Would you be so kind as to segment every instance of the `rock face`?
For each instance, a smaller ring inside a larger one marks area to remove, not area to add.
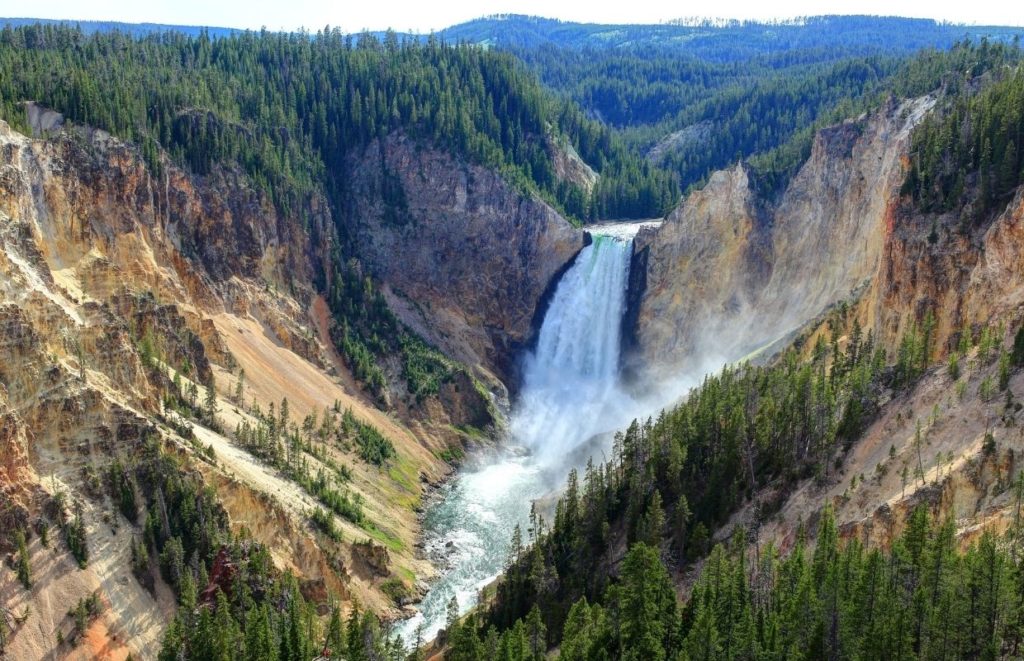
[[[748,170],[742,165],[713,174],[705,188],[690,195],[655,233],[638,237],[637,251],[647,250],[646,288],[639,305],[634,356],[642,367],[660,366],[673,370],[686,363],[696,367],[739,357],[782,336],[864,285],[880,266],[887,220],[902,183],[909,132],[934,103],[927,98],[899,105],[891,104],[870,116],[819,131],[814,140],[811,155],[776,202],[765,201],[754,191]]]
[[[956,214],[929,216],[916,214],[904,205],[894,207],[890,213],[881,260],[871,285],[855,310],[863,327],[872,331],[889,346],[896,344],[913,322],[919,322],[929,312],[933,312],[936,324],[933,348],[938,358],[956,341],[963,326],[976,328],[1017,316],[1024,307],[1024,195],[1024,189],[1019,189],[1003,211],[980,225],[965,229]]]
[[[422,148],[406,136],[394,135],[373,143],[351,159],[349,189],[352,202],[347,225],[352,228],[357,251],[368,271],[386,285],[389,303],[406,323],[445,353],[471,366],[481,366],[505,381],[514,380],[514,356],[532,337],[535,313],[550,282],[584,245],[584,235],[545,203],[519,192],[493,171],[459,161],[446,154]]]
[[[413,551],[419,523],[409,503],[423,496],[416,475],[436,484],[451,467],[439,458],[461,428],[485,428],[493,419],[492,403],[470,375],[461,370],[413,415],[407,409],[385,412],[365,395],[329,343],[330,316],[314,285],[339,250],[335,226],[325,199],[314,192],[284,215],[241,172],[222,168],[200,177],[176,167],[164,155],[149,163],[136,148],[100,131],[62,125],[58,114],[33,106],[31,120],[41,138],[27,138],[0,122],[0,553],[8,551],[14,530],[27,531],[32,565],[40,569],[32,591],[0,580],[0,601],[30,615],[6,648],[16,658],[40,658],[54,654],[53,622],[65,616],[67,605],[98,589],[111,605],[102,615],[103,638],[138,656],[158,648],[172,599],[155,575],[136,581],[123,575],[137,528],[105,505],[102,479],[113,460],[129,462],[140,439],[157,437],[215,492],[231,526],[245,529],[315,593],[357,599],[384,615],[396,605],[381,589],[379,574],[392,570],[429,579],[435,569]],[[518,348],[531,339],[536,311],[552,281],[583,245],[584,237],[547,205],[509,185],[501,176],[394,136],[352,156],[350,246],[408,324],[443,351],[486,374],[508,375]],[[168,407],[178,396],[205,402],[205,384],[213,382],[220,427],[231,430],[288,401],[292,424],[325,419],[327,409],[347,410],[391,441],[398,455],[389,469],[370,465],[345,445],[329,444],[322,450],[351,471],[345,488],[360,498],[368,521],[401,543],[395,549],[355,549],[351,540],[366,538],[365,530],[338,517],[345,542],[332,543],[317,535],[308,520],[315,498],[194,413],[188,421]],[[57,544],[44,548],[31,531],[45,529],[58,490],[69,508],[80,508],[94,555],[82,571]],[[585,176],[567,155],[564,176]],[[374,568],[366,577],[347,570],[365,565]]]

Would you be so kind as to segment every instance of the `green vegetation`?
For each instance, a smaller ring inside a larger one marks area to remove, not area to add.
[[[428,345],[403,325],[389,308],[381,292],[374,285],[371,279],[362,275],[357,262],[353,259],[335,271],[327,299],[335,316],[330,336],[359,381],[383,403],[389,380],[379,363],[389,356],[396,355],[401,359],[401,376],[411,397],[418,403],[430,396],[437,394],[442,384],[450,381],[457,372],[465,369]]]
[[[380,658],[369,656],[386,650],[393,654],[398,642],[386,640],[376,616],[354,612],[347,629],[336,627],[341,615],[336,607],[327,628],[317,619],[315,608],[304,600],[296,578],[276,571],[268,550],[260,544],[234,537],[229,530],[227,516],[209,487],[203,487],[199,477],[182,459],[163,451],[156,437],[141,440],[130,465],[125,468],[139,488],[147,513],[143,539],[132,544],[133,570],[137,575],[149,573],[148,555],[156,554],[160,559],[160,571],[178,596],[180,606],[165,635],[159,659],[218,658],[308,660],[326,645],[355,659]],[[83,600],[72,611],[77,631],[82,631],[98,610],[98,601]],[[224,570],[229,564],[235,567],[231,574]]]
[[[88,565],[89,555],[88,543],[86,536],[86,528],[80,504],[76,503],[74,518],[69,521],[62,517],[61,525],[64,533],[64,538],[69,550],[80,568],[84,569]]]
[[[26,590],[32,589],[32,580],[30,560],[24,531],[18,530],[15,535],[15,543],[17,556],[16,563],[16,571],[18,579]]]
[[[374,427],[369,425],[361,424],[355,438],[359,451],[359,456],[365,461],[380,466],[396,456],[393,444]]]
[[[408,602],[413,596],[412,590],[409,587],[403,580],[397,577],[390,577],[381,584],[381,591],[391,599],[397,606],[401,606]]]
[[[405,656],[399,639],[386,637],[379,620],[371,612],[361,613],[356,606],[345,623],[338,606],[334,606],[327,624],[320,622],[313,605],[306,602],[295,578],[289,575],[275,576],[264,550],[259,556],[239,558],[244,563],[246,579],[237,581],[229,594],[219,588],[212,599],[197,604],[197,595],[194,587],[182,595],[178,614],[168,629],[158,658],[162,661],[181,659],[231,659],[293,661],[308,661],[323,652],[330,657],[364,661],[372,659],[400,659]]]
[[[70,639],[72,643],[80,639],[85,633],[88,628],[90,622],[99,615],[101,608],[101,604],[98,593],[93,591],[90,595],[79,600],[73,608],[68,611],[68,616],[72,618],[74,624],[73,637]]]
[[[947,97],[941,113],[929,115],[913,133],[911,166],[903,190],[922,211],[937,213],[955,211],[965,225],[985,223],[996,212],[1001,210],[1024,178],[1024,143],[1021,128],[1024,124],[1024,73],[1019,66],[1003,68],[992,66],[1005,63],[1008,56],[1004,49],[983,44],[975,52],[980,61],[979,68],[986,64],[995,80],[977,94],[970,86],[955,80],[948,82]]]
[[[358,525],[365,524],[362,496],[339,486],[352,480],[351,469],[334,461],[326,451],[326,445],[330,440],[345,447],[353,437],[357,443],[361,435],[377,434],[384,446],[394,452],[393,446],[375,428],[356,419],[349,409],[339,416],[336,409],[325,409],[318,423],[316,414],[312,414],[303,421],[301,428],[290,420],[288,400],[283,399],[275,414],[273,403],[267,413],[255,406],[248,411],[256,422],[241,421],[234,432],[235,439],[252,453],[280,470],[332,512]],[[332,514],[318,509],[311,514],[314,523],[334,539]],[[322,464],[312,473],[307,455]]]
[[[438,458],[450,464],[457,464],[463,460],[465,456],[465,451],[460,447],[447,447],[437,453]]]
[[[117,459],[111,465],[109,469],[109,485],[112,498],[125,518],[131,523],[137,523],[138,517],[138,508],[136,496],[136,488],[133,480],[126,470],[121,460]]]
[[[868,658],[872,659],[1003,658],[1016,656],[1024,639],[1024,612],[1019,605],[1024,564],[1015,549],[1020,542],[1021,522],[1017,520],[1004,541],[987,532],[963,552],[959,551],[953,521],[931,522],[924,506],[915,510],[891,550],[867,549],[855,538],[841,545],[831,509],[826,506],[818,523],[815,549],[809,553],[802,530],[795,548],[783,558],[770,545],[751,558],[741,532],[727,546],[717,545],[704,564],[689,601],[678,607],[672,582],[657,550],[637,542],[626,554],[619,579],[607,587],[598,604],[582,598],[572,604],[558,629],[546,628],[534,606],[524,628],[522,619],[499,635],[493,626],[482,636],[478,618],[472,616],[451,635],[450,659],[470,658],[484,650],[511,650],[502,659],[534,659],[551,644],[560,644],[559,660],[570,661],[598,659],[695,659]],[[522,645],[522,634],[532,630],[542,639],[540,646]],[[1024,476],[1017,482],[1018,498],[1024,483]]]
[[[321,508],[317,507],[312,510],[310,514],[310,518],[314,525],[329,538],[333,541],[340,542],[342,538],[341,532],[337,529],[333,515],[329,512]]]

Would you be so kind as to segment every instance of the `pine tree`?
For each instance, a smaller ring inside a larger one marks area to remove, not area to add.
[[[657,661],[667,658],[668,651],[673,648],[678,618],[676,597],[671,580],[655,549],[640,542],[632,546],[622,562],[622,587],[619,607],[621,634],[621,645],[626,659],[646,659]]]
[[[32,580],[30,560],[24,531],[18,530],[15,535],[17,558],[17,577],[27,591],[32,588]],[[4,617],[1,613],[0,617]]]
[[[204,410],[204,415],[207,422],[212,426],[216,426],[216,416],[218,412],[218,407],[215,383],[212,373],[204,385],[205,389]]]
[[[245,640],[245,657],[247,661],[277,661],[278,647],[274,641],[269,606],[265,603],[258,607],[254,607],[247,612],[246,617]],[[344,649],[340,647],[331,649]]]
[[[239,405],[242,405],[244,401],[244,393],[245,373],[245,369],[240,369],[235,388],[234,395],[234,402]]]

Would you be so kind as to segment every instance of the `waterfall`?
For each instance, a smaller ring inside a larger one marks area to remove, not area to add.
[[[582,250],[574,264],[561,279],[543,321],[535,351],[525,359],[522,394],[511,420],[511,432],[517,442],[527,447],[542,465],[550,464],[553,459],[566,456],[596,434],[612,430],[623,421],[619,412],[629,406],[629,398],[620,390],[618,382],[622,324],[633,239],[594,234],[593,242]]]
[[[621,330],[634,234],[639,225],[601,227],[609,234],[596,234],[559,281],[541,327],[535,351],[525,357],[523,386],[509,425],[515,443],[531,450],[528,456],[509,452],[485,466],[465,469],[442,488],[441,499],[427,511],[424,521],[424,548],[426,555],[446,568],[419,605],[417,614],[401,623],[396,630],[408,644],[416,639],[418,629],[426,641],[432,639],[445,624],[448,602],[454,597],[462,613],[475,604],[479,592],[502,572],[514,525],[527,529],[531,503],[556,489],[571,465],[586,458],[585,443],[596,435],[623,427],[636,413],[636,403],[618,387]]]

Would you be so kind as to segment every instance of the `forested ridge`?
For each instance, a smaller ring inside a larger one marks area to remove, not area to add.
[[[880,54],[912,54],[927,48],[946,49],[962,38],[1010,41],[1023,31],[1018,27],[968,25],[894,16],[822,15],[770,21],[693,18],[668,21],[655,25],[578,23],[535,16],[500,14],[474,20],[447,28],[438,34],[444,39],[490,44],[501,48],[530,49],[552,46],[577,50],[596,48],[624,51],[634,48],[664,48],[678,55],[719,63],[743,61],[762,56],[803,57],[805,53],[815,53],[819,60]]]
[[[140,146],[154,165],[158,148],[166,150],[175,160],[201,175],[217,165],[238,164],[287,214],[311,191],[321,189],[336,206],[344,202],[345,157],[352,151],[394,131],[402,131],[428,144],[500,170],[524,189],[536,191],[574,217],[653,217],[661,215],[677,200],[674,179],[632,155],[612,132],[548,94],[511,55],[469,46],[452,46],[438,40],[402,40],[390,33],[382,42],[370,35],[355,37],[331,30],[315,34],[247,33],[218,39],[167,32],[137,38],[114,31],[87,36],[73,28],[45,24],[0,30],[0,64],[7,73],[0,84],[0,114],[17,126],[25,128],[22,102],[32,100],[63,113],[72,121],[105,129]],[[594,202],[581,189],[557,179],[546,138],[566,136],[587,163],[605,179]]]
[[[979,224],[991,217],[992,212],[1001,210],[1024,178],[1024,70],[1018,65],[1012,69],[994,72],[998,79],[976,95],[963,88],[952,89],[940,113],[931,114],[914,133],[910,171],[903,189],[917,207],[926,212],[957,212],[964,225]]]
[[[838,44],[835,50],[793,49],[777,54],[718,62],[687,56],[668,46],[611,49],[591,47],[583,49],[562,48],[548,44],[534,49],[512,49],[553,89],[575,101],[597,117],[621,129],[625,142],[657,163],[677,174],[684,189],[699,188],[711,173],[743,158],[751,160],[767,193],[780,190],[808,156],[814,130],[876,108],[888,97],[906,98],[923,95],[952,84],[965,90],[968,80],[1021,58],[1016,43],[962,40],[947,50],[927,50],[910,56],[889,51],[851,55]]]

